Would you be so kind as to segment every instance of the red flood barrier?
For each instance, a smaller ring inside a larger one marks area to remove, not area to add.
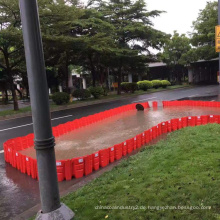
[[[109,160],[111,163],[114,162],[115,158],[115,151],[114,147],[110,147],[109,150]]]
[[[79,178],[83,177],[84,173],[84,158],[82,157],[78,158],[76,158],[72,159],[72,163],[73,167],[72,169],[73,173],[72,173],[75,178]]]
[[[103,149],[99,151],[100,157],[100,166],[103,167],[107,166],[109,163],[109,149]]]
[[[65,171],[64,173],[65,167],[65,162],[61,160],[62,161],[57,161],[56,163],[57,173],[57,177],[59,182],[64,180]]]
[[[123,156],[127,155],[127,142],[125,142],[127,141],[123,142],[122,147],[122,154]]]
[[[134,147],[134,139],[132,138],[128,140],[127,141],[127,153],[129,154],[133,151]]]
[[[201,116],[192,116],[173,119],[158,124],[136,136],[123,142],[99,151],[93,154],[71,159],[57,161],[56,165],[57,167],[57,175],[59,181],[70,180],[73,178],[80,178],[90,174],[94,171],[106,166],[110,163],[120,159],[135,150],[148,143],[156,137],[169,132],[189,126],[204,125],[208,123],[220,123],[220,115],[203,115]],[[23,137],[14,138],[7,141],[3,144],[5,161],[11,164],[13,167],[30,176],[34,179],[38,178],[37,163],[36,159],[23,155],[19,152],[34,145],[34,134],[30,134]],[[102,112],[69,122],[52,128],[54,137],[58,137],[69,132],[97,122],[113,116],[127,111],[136,109],[136,104],[131,104]],[[181,106],[220,107],[220,102],[194,101],[186,100],[184,101],[163,101],[163,106]],[[149,102],[141,103],[145,108],[149,108]]]
[[[100,161],[99,152],[94,153],[92,154],[93,158],[93,169],[95,170],[99,170],[100,165]]]
[[[158,106],[158,102],[156,101],[154,101],[152,102],[153,108],[157,108]]]
[[[88,174],[92,173],[93,169],[93,156],[92,155],[88,155],[84,157],[84,174],[86,175],[90,175]]]
[[[167,127],[168,122],[162,122],[162,124],[161,128],[162,134],[164,134],[168,132],[168,125]]]
[[[122,144],[118,144],[114,146],[115,148],[115,152],[114,150],[115,154],[115,159],[117,160],[121,159],[123,154],[122,151]]]

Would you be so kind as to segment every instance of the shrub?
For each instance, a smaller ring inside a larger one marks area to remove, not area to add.
[[[109,91],[107,87],[102,87],[103,89],[103,95],[106,96],[107,96]]]
[[[144,81],[140,81],[136,84],[138,84],[138,88],[142,90],[146,91],[151,88],[153,87],[153,85],[151,81],[145,80]]]
[[[95,99],[101,98],[99,97],[104,94],[104,91],[102,87],[90,87],[89,90]]]
[[[162,80],[161,83],[163,88],[166,88],[167,86],[171,86],[171,83],[167,80]]]
[[[157,89],[158,88],[162,86],[162,85],[160,80],[152,80],[153,86],[153,88]]]
[[[69,94],[64,92],[57,92],[52,95],[52,99],[55,104],[60,105],[68,103],[70,99]]]
[[[77,98],[79,100],[83,100],[89,98],[91,95],[90,91],[86,89],[77,89],[72,93],[73,97]]]
[[[137,83],[135,83],[123,82],[122,84],[121,82],[121,87],[124,92],[128,93],[129,92],[134,93],[138,88],[138,87]]]

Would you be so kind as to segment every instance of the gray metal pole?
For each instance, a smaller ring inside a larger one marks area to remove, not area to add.
[[[54,152],[55,141],[52,132],[49,104],[49,99],[45,68],[41,36],[40,31],[39,18],[38,11],[37,0],[20,0],[20,8],[22,25],[26,60],[27,69],[32,111],[33,124],[35,139],[35,146],[37,157],[37,161],[40,193],[42,210],[42,214],[50,213],[61,208],[56,169],[55,150]],[[71,218],[63,218],[67,220]]]
[[[220,25],[220,0],[218,0],[218,25]],[[219,84],[220,82],[220,52],[219,54]]]

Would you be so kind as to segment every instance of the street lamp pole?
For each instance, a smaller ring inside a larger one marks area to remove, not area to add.
[[[55,141],[52,132],[49,103],[49,98],[43,52],[39,20],[37,0],[20,0],[20,9],[23,33],[24,44],[29,86],[31,102],[33,125],[35,140],[35,145],[37,160],[39,183],[41,202],[41,206],[42,210],[37,214],[37,219],[63,219],[68,220],[73,218],[74,214],[70,209],[60,202],[59,190],[58,185],[56,167],[55,150],[54,152]]]
[[[218,0],[218,25],[220,25],[220,0]],[[219,75],[218,73],[219,79],[219,84],[220,82],[220,52],[219,55]]]

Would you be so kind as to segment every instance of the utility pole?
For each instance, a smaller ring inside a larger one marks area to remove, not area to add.
[[[218,0],[218,25],[220,25],[220,0]],[[219,55],[219,75],[218,73],[219,80],[219,84],[220,82],[220,52]]]
[[[74,217],[74,213],[66,206],[60,203],[59,191],[57,178],[55,152],[54,150],[55,140],[52,134],[51,120],[50,116],[49,101],[48,89],[47,85],[43,51],[39,20],[37,0],[20,0],[20,9],[23,33],[27,69],[32,111],[33,126],[35,138],[34,142],[37,156],[37,160],[39,183],[41,202],[41,210],[38,214],[36,219],[46,220],[58,219],[69,220]]]

